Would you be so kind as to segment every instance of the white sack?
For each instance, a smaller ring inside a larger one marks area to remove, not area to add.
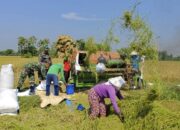
[[[106,68],[104,64],[102,63],[98,63],[96,66],[96,71],[99,73],[103,73],[104,72]]]
[[[12,66],[12,64],[7,64],[9,65],[2,65],[0,75],[0,87],[7,88],[13,88],[14,86],[14,74]]]
[[[17,114],[17,112],[19,109],[19,107],[17,95],[17,91],[18,90],[14,89],[0,88],[0,114]]]
[[[37,90],[44,91],[46,90],[46,80],[42,81],[41,82],[36,88]]]
[[[30,96],[30,89],[27,90],[23,92],[19,92],[18,91],[17,96]]]

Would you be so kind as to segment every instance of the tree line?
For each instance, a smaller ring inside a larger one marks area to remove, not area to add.
[[[176,61],[180,61],[180,56],[173,56],[173,54],[167,54],[169,53],[165,50],[161,51],[159,51],[158,55],[159,53],[159,58],[158,56],[159,60],[166,61],[172,61],[172,60]]]
[[[28,58],[34,56],[36,56],[43,51],[46,46],[50,46],[49,48],[50,55],[53,57],[55,57],[57,56],[56,49],[56,42],[54,42],[50,45],[50,42],[48,38],[40,39],[42,40],[37,41],[37,38],[34,36],[32,36],[28,38],[26,38],[22,36],[21,35],[18,39],[18,50],[16,51],[12,49],[8,49],[0,51],[0,55],[3,56],[20,56]],[[107,41],[103,41],[99,43],[95,41],[96,40],[92,37],[90,37],[86,39],[88,40],[83,39],[79,39],[75,41],[77,46],[78,50],[83,50],[91,52],[89,53],[94,53],[97,51],[111,51],[111,47],[110,44],[107,43]],[[158,52],[158,59],[162,61],[180,61],[180,56],[175,56],[172,54],[167,54],[169,53],[165,50]],[[120,54],[124,53],[126,50],[126,48],[122,48],[117,50],[119,53]],[[121,50],[125,49],[124,50],[124,51]]]
[[[50,44],[50,40],[47,38],[42,39],[38,40],[37,39],[35,36],[31,36],[27,38],[23,36],[20,36],[19,38],[18,36],[18,40],[17,44],[18,50],[16,51],[12,49],[8,49],[0,51],[0,55],[3,56],[20,56],[28,58],[31,57],[36,56],[42,52],[48,45],[49,48],[49,52],[52,57],[56,57],[57,56],[56,47],[56,42],[54,42]],[[78,49],[78,50],[82,50],[89,51],[89,53],[93,53],[97,51],[110,51],[111,49],[110,45],[106,43],[103,41],[99,43],[97,43],[93,37],[90,37],[85,40],[86,39],[80,39],[73,41],[75,42]]]

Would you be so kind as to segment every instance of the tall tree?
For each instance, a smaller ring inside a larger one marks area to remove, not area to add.
[[[25,49],[25,46],[27,42],[27,39],[25,37],[21,36],[19,37],[18,38],[18,53],[20,53],[20,55],[24,55],[25,54],[25,50],[24,52]]]
[[[49,39],[45,38],[46,39],[39,40],[37,44],[37,45],[39,52],[39,53],[43,51],[44,50],[46,46],[48,46],[50,42]]]
[[[56,46],[57,42],[53,42],[50,49],[50,53],[51,57],[57,57],[58,55],[57,56],[57,51]]]
[[[28,38],[26,38],[22,36],[18,37],[18,53],[23,56],[23,55],[27,54],[32,55],[30,56],[36,55],[37,51],[36,48],[35,44],[36,46],[36,42],[37,40],[35,36],[32,36]]]
[[[118,37],[118,36],[115,35],[115,30],[116,22],[118,21],[114,20],[111,25],[109,31],[108,29],[108,33],[104,41],[102,41],[102,45],[106,51],[107,50],[110,51],[111,49],[111,45],[114,44],[121,42],[120,41]]]
[[[106,44],[108,43],[102,41],[102,43],[96,44],[97,48],[97,50],[102,51],[110,51],[111,49],[111,48],[110,44]]]
[[[37,50],[35,46],[36,44],[37,38],[34,36],[32,36],[28,38],[27,46],[27,50],[29,54],[30,53],[33,57],[34,56],[37,54]]]
[[[85,40],[83,39],[78,39],[80,40],[76,40],[76,42],[78,50],[84,50],[85,48]]]
[[[122,26],[125,31],[129,31],[129,32],[131,35],[129,47],[129,51],[127,52],[130,52],[134,50],[138,52],[141,55],[146,55],[147,58],[156,58],[156,60],[158,55],[157,53],[157,49],[154,43],[153,38],[153,34],[150,28],[140,16],[135,12],[137,4],[136,4],[131,11],[125,11],[122,18],[123,21]]]
[[[97,50],[97,46],[93,37],[89,37],[86,42],[85,47],[85,49],[88,53],[86,59],[87,66],[89,66],[89,59],[91,54],[96,53]]]

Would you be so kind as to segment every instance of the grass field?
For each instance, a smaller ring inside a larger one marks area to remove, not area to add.
[[[144,68],[144,76],[146,83],[150,82],[153,83],[153,86],[149,86],[145,89],[141,90],[127,90],[122,92],[125,97],[125,99],[121,101],[118,101],[118,105],[124,113],[125,117],[125,123],[121,123],[118,118],[113,112],[113,108],[111,106],[111,112],[109,116],[105,118],[100,118],[93,120],[89,119],[86,111],[76,111],[77,104],[81,103],[88,109],[87,91],[83,91],[75,93],[75,99],[76,99],[73,103],[73,108],[69,109],[64,102],[56,106],[50,106],[45,109],[41,109],[39,105],[40,103],[40,99],[38,96],[24,97],[19,98],[20,110],[20,114],[17,116],[1,116],[0,119],[1,120],[0,127],[1,130],[109,130],[107,129],[114,130],[176,130],[180,129],[180,66],[180,62],[176,62],[168,61],[161,62],[147,61]],[[15,79],[15,86],[16,86],[19,75],[23,65],[28,62],[37,61],[37,58],[33,58],[29,59],[18,57],[0,57],[0,65],[12,63],[14,67]],[[53,59],[54,64],[60,61],[57,59]],[[28,84],[27,80],[25,85],[29,85]],[[107,99],[106,102],[110,102]]]

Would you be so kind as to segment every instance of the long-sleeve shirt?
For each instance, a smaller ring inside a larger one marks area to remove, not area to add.
[[[97,84],[97,85],[93,87],[94,91],[99,95],[100,99],[100,100],[104,100],[104,98],[110,98],[112,104],[114,109],[117,114],[120,113],[120,110],[117,104],[116,99],[116,95],[118,98],[119,99],[123,99],[123,97],[119,91],[117,90],[110,84],[100,83],[102,84]]]
[[[47,73],[48,74],[55,74],[57,77],[59,74],[61,79],[64,83],[65,81],[63,68],[63,65],[61,64],[55,64],[51,65]]]
[[[139,70],[139,66],[140,60],[141,60],[139,55],[133,55],[132,57],[131,55],[131,60],[132,68],[138,70]]]
[[[42,64],[42,65],[36,62],[31,62],[33,63],[28,63],[24,65],[24,70],[25,68],[26,73],[32,73],[33,72],[34,74],[34,71],[38,71],[38,76],[39,80],[43,80],[46,79],[46,69],[45,65]]]

